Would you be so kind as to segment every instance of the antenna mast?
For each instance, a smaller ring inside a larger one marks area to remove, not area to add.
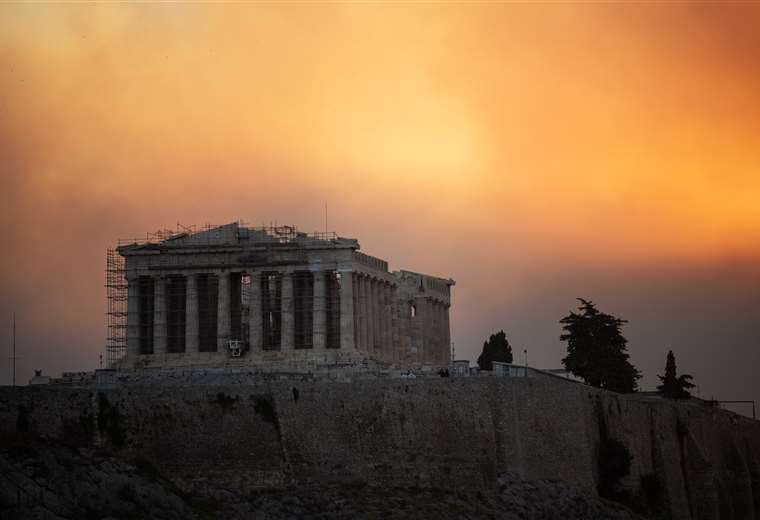
[[[12,314],[12,355],[11,359],[12,363],[12,385],[15,386],[16,384],[16,332],[15,315],[15,311]]]

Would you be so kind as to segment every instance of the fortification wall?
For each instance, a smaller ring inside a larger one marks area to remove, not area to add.
[[[635,396],[621,396],[553,378],[419,378],[415,380],[359,380],[348,383],[329,381],[263,381],[259,384],[208,386],[120,386],[99,396],[93,390],[49,388],[0,389],[0,432],[16,430],[22,412],[29,429],[48,437],[76,444],[97,444],[127,458],[146,458],[183,489],[216,496],[302,482],[368,482],[398,486],[485,489],[495,486],[497,473],[508,471],[529,479],[559,479],[585,492],[596,493],[600,441],[605,438],[619,439],[633,455],[631,473],[622,483],[633,496],[642,494],[642,478],[661,482],[660,503],[677,519],[751,519],[760,513],[760,423],[729,412]]]

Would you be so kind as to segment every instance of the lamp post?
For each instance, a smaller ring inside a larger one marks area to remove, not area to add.
[[[525,377],[529,376],[528,375],[528,353],[527,349],[524,349],[525,365]]]

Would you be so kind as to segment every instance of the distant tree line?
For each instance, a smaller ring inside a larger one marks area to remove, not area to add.
[[[592,386],[622,393],[636,392],[641,373],[630,361],[627,349],[627,340],[621,332],[627,321],[598,310],[592,301],[579,298],[580,304],[578,312],[572,311],[560,320],[563,331],[559,339],[567,343],[567,354],[562,360],[565,369]],[[671,349],[667,356],[664,376],[658,376],[662,383],[656,388],[663,397],[674,399],[688,399],[691,395],[688,390],[694,387],[691,375],[685,374],[677,376],[675,358]],[[484,342],[483,348],[477,362],[481,370],[492,370],[494,362],[513,363],[513,353],[505,332],[501,330]]]

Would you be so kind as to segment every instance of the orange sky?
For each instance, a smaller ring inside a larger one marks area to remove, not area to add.
[[[31,330],[26,362],[61,370],[90,362],[102,343],[102,255],[109,242],[163,226],[235,220],[291,222],[308,231],[323,227],[323,203],[328,205],[330,229],[358,238],[367,252],[387,258],[393,268],[404,267],[457,278],[454,338],[471,358],[489,329],[505,327],[516,342],[535,345],[536,359],[555,366],[562,354],[557,321],[572,306],[575,295],[598,299],[605,311],[625,313],[640,333],[639,360],[652,377],[664,362],[656,324],[632,321],[654,293],[673,299],[672,324],[687,318],[677,300],[699,285],[698,301],[724,298],[723,310],[744,299],[756,305],[760,238],[760,8],[749,4],[380,4],[5,4],[0,7],[0,152],[2,159],[0,214],[11,246],[2,259],[2,310],[21,309],[21,321]],[[686,358],[693,339],[673,325],[663,339]],[[758,333],[748,330],[739,335],[749,353],[757,346]],[[41,308],[49,319],[45,326],[32,325],[31,310]],[[640,294],[643,280],[661,280],[653,294]],[[727,323],[715,324],[716,338]]]

